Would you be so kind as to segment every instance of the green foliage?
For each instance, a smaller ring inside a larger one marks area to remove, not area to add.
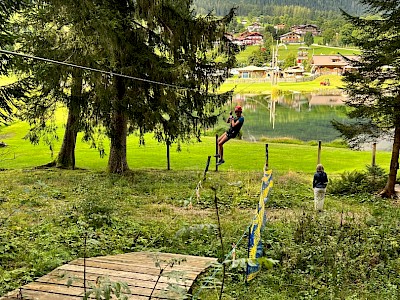
[[[247,64],[250,65],[260,66],[259,67],[266,65],[268,61],[269,62],[271,58],[271,54],[269,48],[261,47],[257,47],[259,48],[254,49],[252,53],[248,56],[247,60]]]
[[[109,278],[105,277],[98,277],[95,284],[89,282],[89,288],[84,295],[83,300],[93,299],[100,300],[112,300],[110,299],[127,300],[131,292],[127,284],[122,282],[111,282]]]
[[[356,171],[346,172],[341,174],[340,179],[330,180],[329,187],[330,192],[337,194],[345,194],[370,193],[376,193],[381,190],[382,190],[385,185],[387,178],[387,174],[381,167],[377,166],[370,166],[366,166],[366,171]]]
[[[292,25],[293,20],[303,20],[304,24],[306,23],[312,18],[319,20],[328,16],[333,17],[340,17],[338,7],[348,11],[360,13],[362,10],[358,1],[338,0],[334,5],[328,0],[313,1],[307,0],[300,1],[301,5],[299,5],[299,1],[287,0],[265,0],[261,2],[256,0],[247,0],[241,2],[240,9],[237,13],[241,16],[247,16],[250,23],[253,16],[258,16],[264,21],[271,24],[275,24],[280,22],[273,22],[274,18],[283,19],[283,21],[291,20],[290,25]],[[219,15],[225,14],[230,8],[235,6],[237,2],[230,0],[215,3],[204,0],[195,0],[194,3],[197,11],[202,14],[206,14],[211,11],[215,11]],[[290,15],[292,18],[288,19]]]
[[[226,261],[223,263],[229,264],[231,269],[236,269],[240,270],[245,271],[247,267],[247,265],[254,266],[258,265],[258,264],[262,267],[266,269],[272,269],[274,265],[278,263],[278,261],[264,257],[259,257],[261,258],[252,259],[246,258],[231,260]]]
[[[78,257],[106,255],[137,251],[157,251],[215,257],[220,256],[220,243],[217,237],[215,214],[213,210],[214,192],[211,187],[218,190],[222,234],[227,252],[231,244],[237,242],[236,258],[242,266],[247,256],[246,240],[238,241],[248,227],[259,199],[262,171],[222,171],[215,173],[210,171],[191,209],[184,206],[184,201],[190,197],[203,171],[180,171],[138,170],[127,176],[114,176],[80,170],[32,170],[28,172],[16,171],[2,171],[3,184],[0,190],[2,196],[0,222],[0,295],[45,274],[57,267]],[[255,279],[245,286],[243,268],[228,269],[223,296],[244,299],[266,298],[272,295],[277,299],[307,299],[311,294],[320,299],[328,299],[330,294],[345,298],[355,294],[357,299],[390,299],[396,292],[396,288],[384,289],[375,287],[396,285],[398,265],[397,236],[400,230],[398,209],[388,201],[374,201],[372,195],[332,196],[329,189],[326,201],[326,214],[313,215],[312,174],[276,171],[274,173],[274,188],[267,205],[268,222],[263,237],[266,258],[278,261],[271,269],[264,268]],[[94,285],[91,296],[110,294],[118,288],[104,279],[104,285]],[[201,292],[201,299],[213,299],[214,289],[222,280],[218,274],[211,279],[209,287]],[[167,292],[183,295],[172,283]],[[196,283],[198,288],[207,278],[202,278]],[[180,274],[170,274],[172,282]],[[378,175],[382,173],[378,169],[369,173]],[[85,236],[88,247],[84,253]],[[353,201],[356,196],[361,201]],[[160,262],[161,269],[165,262]]]
[[[400,25],[394,21],[398,13],[397,1],[376,2],[372,0],[361,1],[365,6],[367,12],[373,16],[368,18],[353,16],[343,13],[347,20],[358,29],[357,35],[352,37],[352,41],[361,51],[360,59],[351,63],[357,71],[344,73],[345,90],[348,96],[345,104],[352,108],[348,114],[352,122],[348,124],[340,123],[336,124],[338,129],[344,138],[357,146],[365,140],[375,141],[383,136],[390,137],[393,142],[393,147],[389,175],[386,188],[381,194],[388,197],[393,196],[399,158],[400,138],[400,77],[398,72],[400,55],[397,51]]]
[[[252,299],[250,293],[254,293],[260,299],[376,299],[380,298],[391,299],[396,299],[399,292],[398,287],[399,279],[394,275],[398,269],[399,255],[398,251],[399,245],[396,241],[396,235],[400,227],[397,219],[398,213],[392,213],[373,219],[361,219],[353,214],[336,214],[316,215],[312,212],[305,211],[291,220],[278,220],[269,225],[265,234],[267,238],[265,255],[279,261],[273,268],[258,275],[247,287],[242,281],[229,277],[226,293],[241,299]]]
[[[283,64],[283,68],[285,69],[296,65],[296,55],[292,53],[291,52],[288,56],[287,55]]]
[[[112,221],[112,214],[115,210],[115,197],[112,195],[108,195],[108,190],[101,190],[99,191],[93,191],[87,195],[87,198],[81,200],[77,207],[76,215],[83,219],[83,221],[87,223],[89,227],[99,228],[105,225],[111,225]]]
[[[304,37],[304,42],[308,47],[312,45],[314,42],[314,38],[311,32],[307,32]]]
[[[168,280],[168,284],[166,288],[158,292],[156,298],[161,297],[177,299],[187,299],[188,295],[185,288],[179,285],[179,282],[185,274],[181,271],[166,271],[167,268],[172,268],[176,265],[178,265],[187,260],[183,258],[172,258],[169,260],[160,260],[156,253],[154,258],[155,262],[155,266],[159,269],[158,277],[151,293],[148,299],[151,299],[154,292],[157,284],[162,276],[166,277]]]

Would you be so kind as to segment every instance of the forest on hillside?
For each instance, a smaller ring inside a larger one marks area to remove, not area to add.
[[[336,1],[328,0],[194,0],[195,10],[201,14],[205,14],[212,12],[218,15],[226,15],[232,7],[237,7],[237,14],[240,16],[254,15],[258,16],[262,15],[267,16],[277,15],[276,13],[284,7],[302,7],[311,9],[314,13],[319,14],[325,12],[334,12],[338,14],[341,9],[349,13],[358,15],[362,13],[362,7],[358,1],[350,0],[334,0]]]

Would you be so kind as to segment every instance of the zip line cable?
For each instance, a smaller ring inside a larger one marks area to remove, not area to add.
[[[197,89],[180,86],[151,80],[127,75],[118,73],[115,73],[110,71],[106,71],[94,68],[83,66],[75,64],[63,62],[51,59],[44,58],[11,51],[0,49],[0,53],[23,57],[42,61],[50,63],[62,65],[71,67],[100,73],[105,74],[112,76],[117,76],[121,77],[149,83],[161,85],[177,89],[192,90],[190,91],[202,92]]]

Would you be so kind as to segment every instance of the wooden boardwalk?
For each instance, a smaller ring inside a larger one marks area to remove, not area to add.
[[[192,285],[197,276],[218,259],[174,254],[146,252],[135,252],[126,254],[89,258],[86,259],[86,281],[87,291],[95,284],[98,278],[107,278],[112,282],[122,282],[127,283],[131,292],[127,299],[148,299],[154,289],[151,299],[178,299],[178,295],[166,289],[170,283],[189,292]],[[2,300],[30,299],[35,300],[75,300],[82,299],[84,294],[84,287],[83,283],[84,273],[84,259],[77,259],[52,271],[48,274],[0,298]],[[161,268],[166,267],[162,275],[157,282],[160,272],[160,268],[155,265],[158,260]],[[176,262],[172,267],[168,266],[168,262],[179,261],[181,263]],[[68,287],[68,278],[72,279],[72,283]]]

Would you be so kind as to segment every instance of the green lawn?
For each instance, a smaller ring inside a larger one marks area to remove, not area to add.
[[[309,47],[308,54],[309,59],[311,59],[313,55],[332,55],[336,54],[349,55],[356,55],[360,54],[360,50],[352,48],[331,47],[319,45],[314,44]],[[278,60],[285,60],[289,55],[296,56],[300,46],[304,47],[304,44],[298,45],[300,44],[291,44],[287,45],[280,45],[278,48]],[[244,51],[237,54],[237,60],[240,65],[248,65],[247,58],[254,50],[259,49],[260,46],[247,46]]]
[[[52,160],[50,147],[42,143],[35,146],[30,144],[28,140],[22,139],[28,130],[28,125],[23,122],[17,122],[9,126],[0,128],[0,141],[4,141],[9,147],[0,148],[0,168],[11,169],[29,168],[47,163]],[[269,148],[269,161],[271,168],[284,172],[293,171],[311,174],[314,170],[317,158],[317,146],[270,143]],[[265,159],[265,143],[243,141],[235,139],[225,145],[225,157],[226,163],[219,168],[223,171],[232,170],[250,171],[262,169]],[[165,169],[167,165],[166,156],[166,147],[153,139],[151,135],[145,135],[146,146],[140,146],[138,137],[133,135],[128,138],[128,163],[131,169]],[[176,145],[172,145],[170,153],[171,168],[175,170],[202,170],[207,160],[207,156],[215,154],[215,136],[204,136],[201,143],[194,142],[182,145],[182,151],[176,152]],[[342,148],[327,147],[323,144],[322,161],[330,173],[339,173],[347,170],[362,169],[371,162],[371,153],[367,151],[354,151]],[[92,148],[79,137],[76,149],[76,167],[100,171],[105,170],[107,165],[107,156],[101,159],[97,150]],[[377,156],[377,163],[383,167],[388,167],[390,159],[390,152],[379,152]],[[61,139],[55,143],[54,155],[57,155],[61,142],[63,131],[63,123],[60,121],[58,133]],[[59,110],[59,118],[66,117],[65,111]],[[106,139],[104,143],[107,154],[109,145]]]
[[[214,158],[206,179],[196,194],[196,187],[202,177],[208,156],[215,153],[215,136],[205,136],[202,143],[182,144],[182,152],[171,151],[171,171],[166,170],[165,146],[158,144],[150,135],[146,136],[146,146],[138,147],[138,137],[130,136],[128,142],[128,163],[133,171],[125,176],[105,174],[107,158],[101,159],[95,150],[79,140],[76,153],[77,166],[86,170],[32,169],[51,160],[49,148],[44,145],[32,146],[23,137],[29,127],[24,122],[17,122],[9,126],[0,128],[0,139],[8,144],[8,148],[0,148],[0,175],[2,179],[0,189],[0,296],[38,278],[59,266],[85,255],[90,257],[140,251],[178,253],[196,256],[226,257],[232,244],[236,244],[237,260],[247,257],[247,240],[245,236],[260,198],[261,177],[265,160],[265,142],[229,141],[225,147],[225,163],[215,172]],[[336,195],[328,191],[323,214],[313,212],[313,195],[311,183],[317,160],[317,145],[270,143],[269,144],[269,167],[273,170],[274,186],[267,204],[268,223],[262,234],[266,256],[278,262],[269,270],[264,268],[252,282],[245,284],[243,267],[227,268],[223,299],[288,299],[310,299],[304,295],[313,295],[312,299],[396,299],[400,280],[397,275],[400,260],[398,238],[400,216],[396,202],[380,199],[369,193]],[[337,180],[343,171],[362,170],[371,162],[371,153],[323,146],[321,158],[330,179]],[[211,269],[196,280],[192,293],[204,299],[217,299],[222,273]],[[390,159],[390,152],[377,152],[377,164],[387,169]],[[214,200],[218,203],[224,249],[222,254]],[[65,111],[58,110],[59,134],[62,134]],[[61,142],[57,142],[54,150],[56,155]],[[212,288],[202,288],[207,281]],[[89,238],[86,248],[84,238]]]
[[[265,161],[265,142],[229,141],[225,146],[225,162],[216,173],[214,157],[205,181],[199,186],[208,157],[215,154],[215,136],[212,131],[199,142],[183,144],[180,153],[173,144],[171,151],[171,171],[166,170],[166,147],[146,134],[146,146],[139,146],[138,136],[133,135],[128,138],[128,164],[133,171],[123,177],[105,173],[108,157],[100,158],[98,152],[79,138],[76,149],[77,170],[33,169],[54,159],[48,146],[41,144],[34,146],[23,138],[29,129],[25,122],[17,122],[0,128],[0,140],[9,146],[0,149],[0,296],[36,279],[57,267],[79,257],[91,257],[139,251],[157,251],[223,258],[230,252],[232,243],[236,244],[237,260],[247,258],[247,233],[259,201],[262,172]],[[223,299],[273,299],[277,300],[306,299],[400,299],[400,246],[398,239],[400,228],[400,212],[396,200],[378,198],[372,193],[333,194],[334,181],[329,184],[323,214],[314,213],[311,182],[317,161],[317,145],[269,142],[269,167],[273,169],[274,185],[266,206],[268,220],[262,235],[264,255],[276,261],[272,269],[263,268],[253,281],[245,283],[243,266],[234,267],[228,260]],[[337,180],[344,171],[363,170],[371,163],[371,152],[323,146],[321,158],[330,179]],[[212,269],[196,280],[192,293],[208,300],[218,299],[223,274]],[[279,84],[279,90],[309,91],[319,89],[322,76],[313,82],[294,84]],[[272,90],[265,83],[238,86],[236,92],[264,93]],[[377,152],[376,163],[388,171],[391,152]],[[67,112],[61,108],[57,111],[58,131],[61,140]],[[331,88],[341,86],[340,77],[330,76]],[[57,155],[61,141],[54,143],[53,154]],[[12,83],[12,79],[0,78],[0,85]],[[227,90],[234,85],[227,83],[221,88]],[[106,139],[104,144],[107,154],[109,145]],[[331,51],[321,47],[320,51]],[[207,281],[207,288],[201,289]]]
[[[224,92],[232,90],[238,94],[269,94],[273,90],[279,90],[283,92],[297,91],[298,92],[317,92],[322,93],[333,90],[336,90],[342,86],[341,76],[335,75],[323,75],[311,81],[301,82],[281,82],[274,86],[272,86],[270,82],[250,82],[248,83],[244,82],[236,83],[234,79],[229,79],[220,87],[219,91]],[[330,86],[321,86],[320,82],[324,81],[328,78],[330,82]]]

